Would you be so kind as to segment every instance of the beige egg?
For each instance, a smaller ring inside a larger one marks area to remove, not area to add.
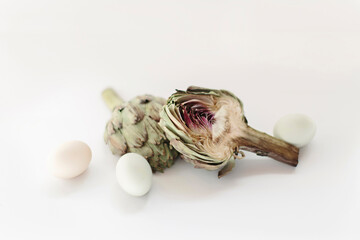
[[[92,155],[91,150],[87,144],[83,142],[79,141],[70,141],[62,144],[55,150],[50,159],[51,163],[51,171],[53,175],[59,178],[68,179],[76,177],[85,172],[88,167],[91,160]]]

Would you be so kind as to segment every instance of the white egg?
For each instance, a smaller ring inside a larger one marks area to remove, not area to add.
[[[86,143],[79,141],[70,141],[62,144],[55,150],[51,157],[51,170],[54,176],[65,179],[68,179],[76,177],[85,172],[88,167],[91,160],[92,155],[91,151],[89,147]]]
[[[133,196],[142,196],[146,194],[150,190],[152,183],[152,171],[150,165],[144,157],[138,154],[134,153],[128,153],[120,157],[116,166],[116,174],[117,180],[120,185],[124,191]]]
[[[307,116],[302,114],[288,114],[278,120],[274,127],[273,133],[275,137],[283,140],[284,141],[294,145],[300,148],[305,146],[311,141],[315,134],[316,130],[316,126],[313,120]]]

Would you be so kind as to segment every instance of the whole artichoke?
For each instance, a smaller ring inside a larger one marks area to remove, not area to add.
[[[148,95],[139,96],[128,102],[123,102],[112,89],[106,89],[102,95],[109,108],[113,111],[111,119],[107,123],[104,136],[105,141],[109,146],[112,152],[120,156],[128,152],[138,153],[146,158],[151,166],[153,172],[159,171],[163,172],[165,168],[171,167],[178,154],[176,150],[170,145],[163,131],[158,123],[160,119],[159,113],[166,101],[165,99]]]
[[[296,166],[298,162],[299,149],[292,145],[251,128],[248,124],[244,114],[242,102],[233,94],[225,90],[218,90],[195,87],[191,86],[185,91],[178,90],[170,97],[160,113],[161,118],[160,124],[170,142],[185,161],[192,163],[195,167],[210,170],[214,170],[221,169],[218,174],[219,178],[231,170],[235,163],[235,158],[239,158],[238,154],[244,155],[240,150],[245,150],[250,151],[262,156],[268,156],[277,160],[291,165]]]

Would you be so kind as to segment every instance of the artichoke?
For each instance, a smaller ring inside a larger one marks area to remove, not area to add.
[[[244,114],[242,102],[231,92],[224,90],[216,90],[191,86],[185,91],[178,90],[170,97],[160,113],[160,124],[171,144],[181,155],[184,160],[191,163],[197,168],[203,168],[209,170],[219,170],[218,177],[224,176],[227,173],[234,167],[235,159],[244,157],[244,153],[240,150],[247,150],[261,156],[267,156],[290,165],[296,166],[298,162],[299,149],[296,147],[252,128],[247,124],[247,120]]]
[[[166,101],[165,99],[148,95],[139,96],[128,102],[123,102],[112,89],[105,89],[102,95],[107,105],[113,111],[111,119],[108,122],[105,129],[104,140],[109,146],[113,154],[122,155],[128,152],[138,153],[146,158],[154,172],[158,171],[163,172],[165,168],[169,168],[173,165],[174,161],[178,154],[176,150],[170,145],[163,131],[158,123],[160,119],[159,113]]]

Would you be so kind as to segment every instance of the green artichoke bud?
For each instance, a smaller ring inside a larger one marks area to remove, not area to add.
[[[225,90],[218,90],[195,87],[191,86],[185,91],[178,90],[170,97],[160,113],[160,124],[170,142],[185,161],[192,163],[195,167],[210,170],[220,170],[217,176],[221,177],[230,171],[233,167],[235,163],[235,159],[244,157],[244,153],[239,150],[245,150],[253,152],[261,156],[267,156],[290,165],[296,166],[298,162],[299,149],[294,146],[252,128],[247,124],[247,120],[244,114],[242,102],[233,94]],[[241,156],[237,156],[240,152]]]
[[[138,153],[146,158],[151,166],[153,172],[159,171],[162,172],[173,165],[174,161],[178,154],[176,150],[170,145],[163,131],[158,123],[160,119],[159,112],[166,103],[165,99],[148,95],[139,96],[128,102],[123,102],[112,89],[106,89],[102,95],[109,109],[113,110],[112,116],[106,125],[104,137],[105,141],[109,146],[113,154],[122,155],[128,152]]]

